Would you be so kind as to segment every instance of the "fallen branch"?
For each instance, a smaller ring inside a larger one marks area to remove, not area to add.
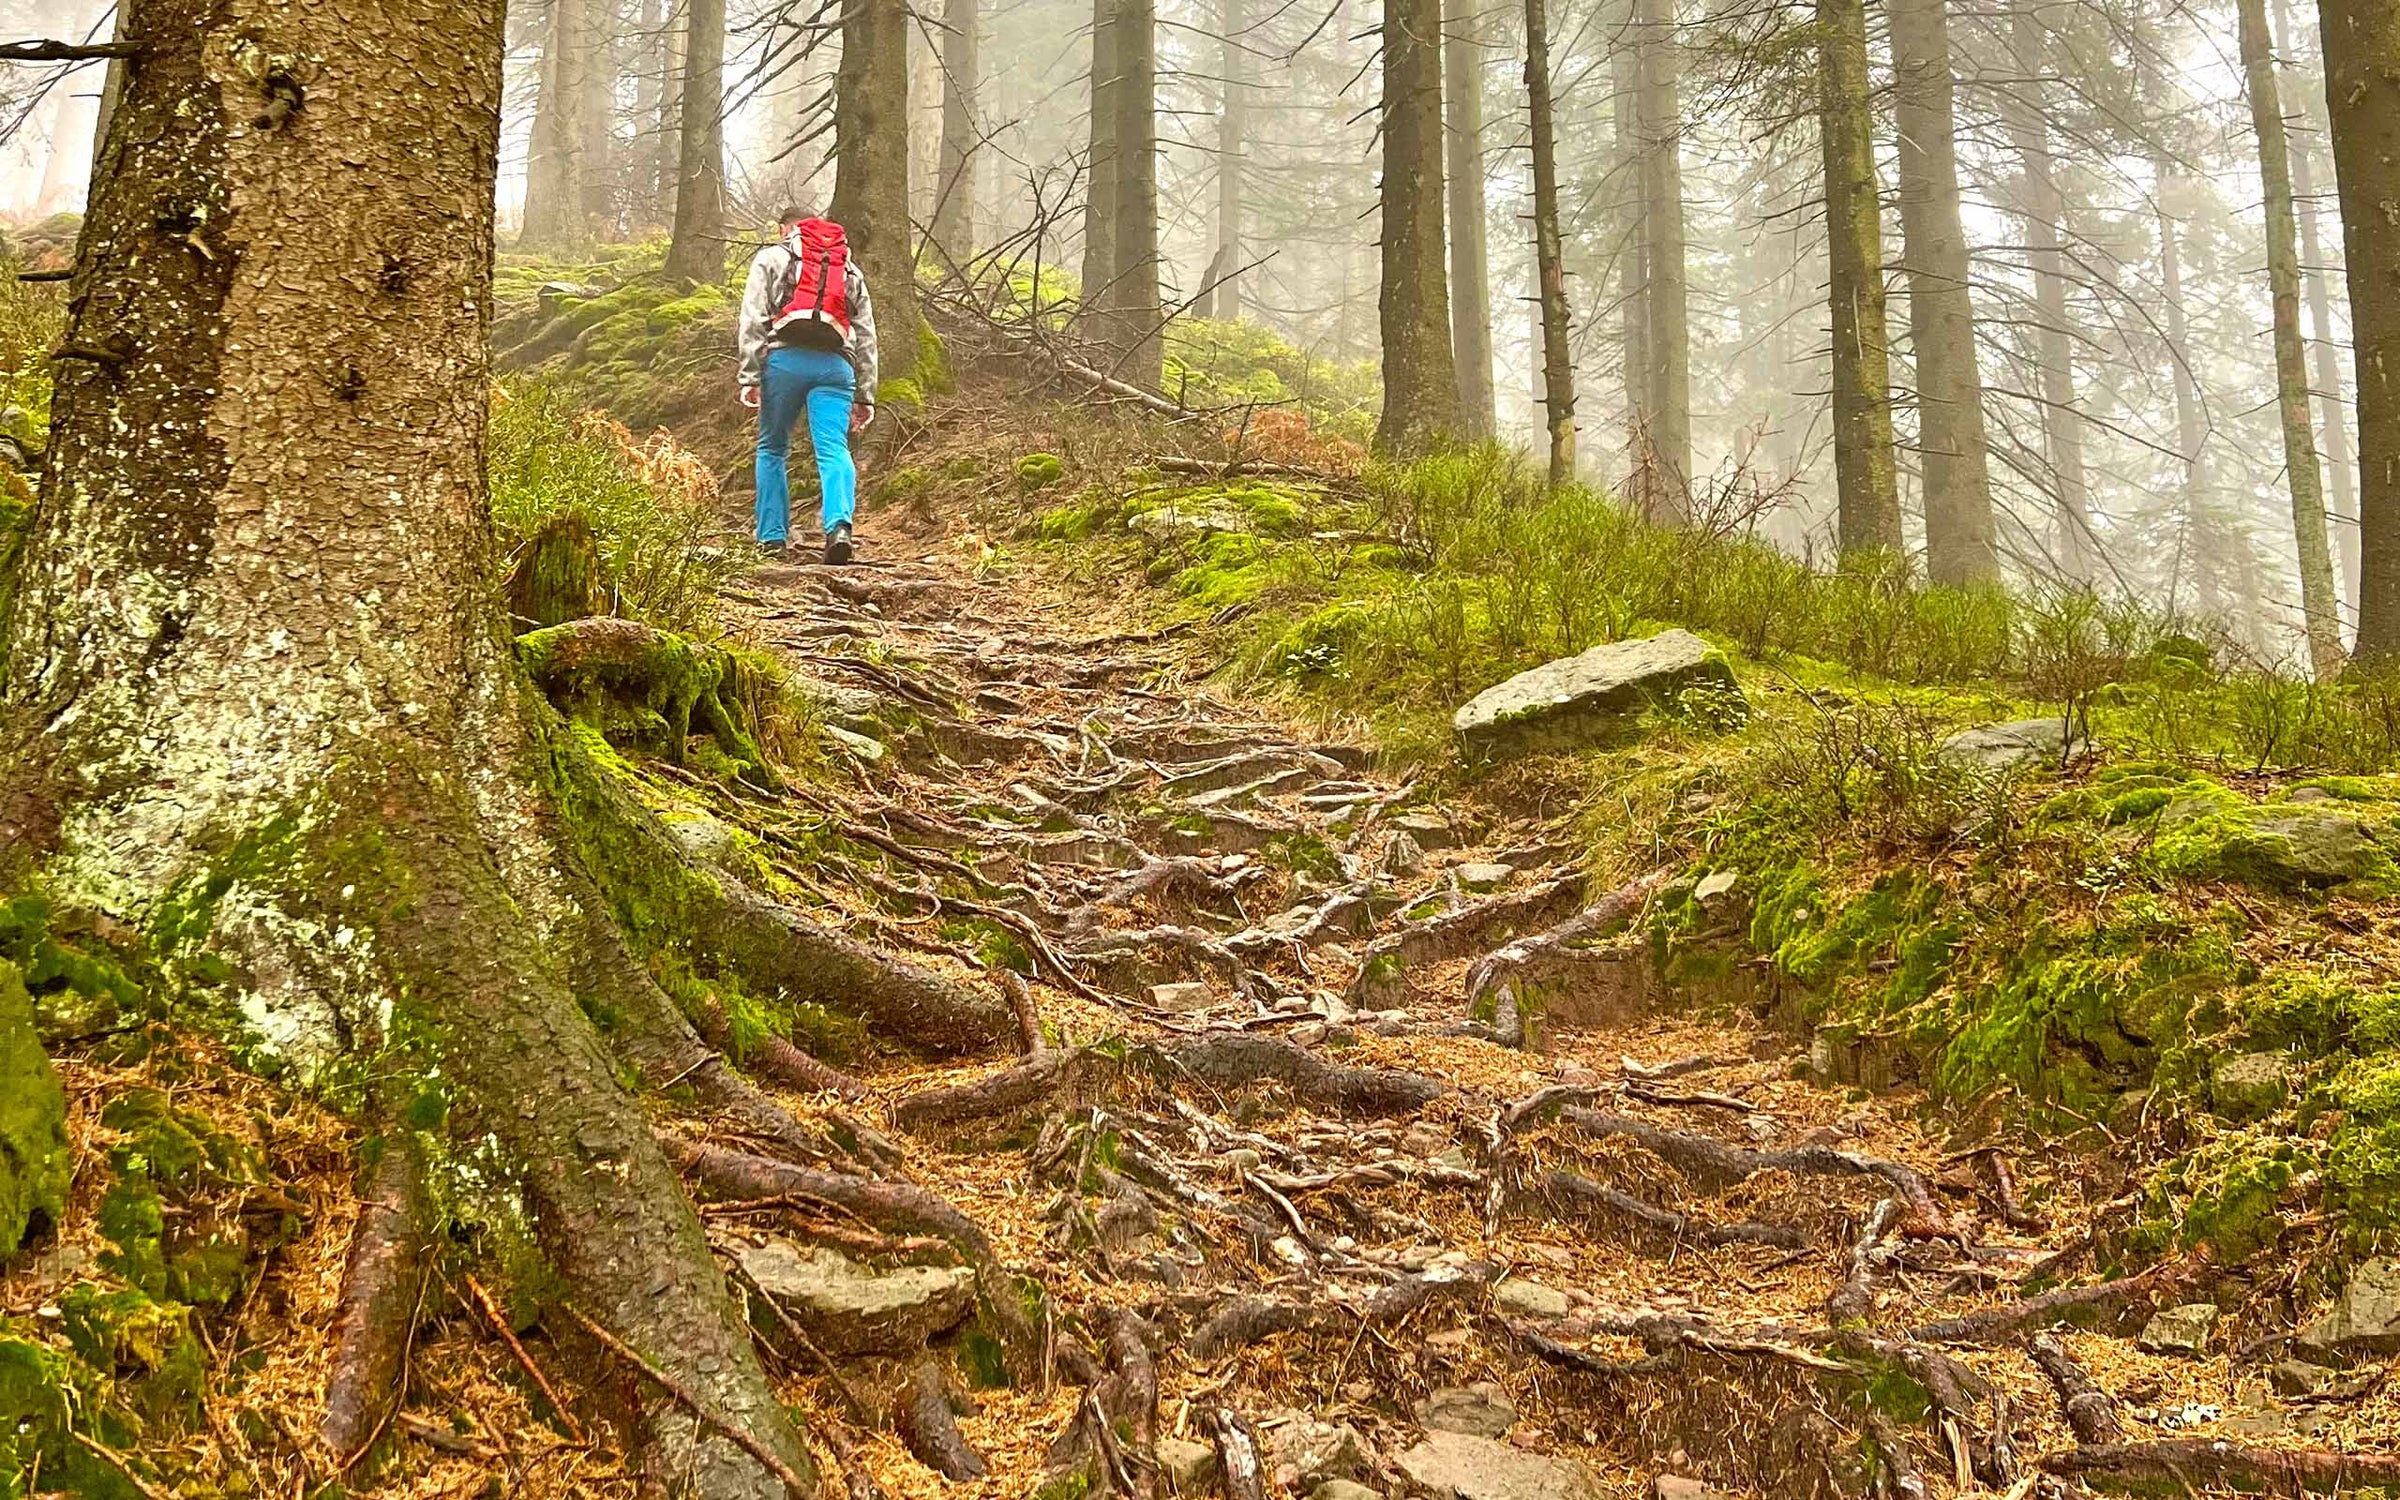
[[[2030,1330],[2051,1327],[2082,1315],[2119,1325],[2128,1324],[2188,1292],[2196,1279],[2192,1265],[2173,1261],[2135,1275],[2089,1286],[2061,1289],[1994,1308],[1920,1326],[1912,1334],[1920,1341],[1975,1344],[2001,1341]]]
[[[1568,1171],[1554,1169],[1544,1174],[1542,1199],[1554,1208],[1586,1218],[1617,1216],[1665,1236],[1672,1243],[1691,1241],[1715,1247],[1747,1243],[1796,1250],[1808,1243],[1805,1233],[1796,1226],[1747,1221],[1728,1225],[1712,1224],[1653,1205],[1620,1190]]]
[[[71,43],[45,39],[0,43],[0,62],[76,62],[139,57],[146,51],[146,44],[137,41],[117,40],[102,42]]]

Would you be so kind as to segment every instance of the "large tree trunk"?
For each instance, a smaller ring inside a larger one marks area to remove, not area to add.
[[[1550,54],[1544,0],[1525,0],[1526,49],[1524,75],[1528,98],[1541,358],[1541,387],[1547,437],[1549,482],[1557,486],[1572,476],[1575,466],[1574,377],[1557,178],[1550,72]],[[1483,432],[1492,430],[1488,308],[1481,311]],[[1480,215],[1473,224],[1478,279],[1481,283],[1483,224]],[[1481,214],[1480,154],[1469,162],[1479,179],[1474,201]]]
[[[1418,453],[1455,433],[1458,425],[1458,392],[1449,321],[1445,259],[1440,0],[1387,0],[1383,22],[1382,79],[1381,278],[1379,313],[1384,394],[1375,443],[1382,452],[1399,455]]]
[[[664,267],[668,275],[692,281],[716,282],[724,278],[726,260],[723,67],[726,30],[726,0],[680,0],[687,14],[678,102],[678,146],[676,191],[670,243]]]
[[[2050,465],[2050,487],[2058,505],[2060,560],[2076,576],[2088,576],[2092,560],[2085,545],[2091,529],[2091,484],[2083,463],[2083,416],[2075,400],[2075,335],[2067,320],[2066,198],[2050,148],[2049,104],[2042,81],[2048,71],[2049,36],[2032,0],[2018,0],[2009,19],[2009,52],[2020,79],[2001,96],[2009,137],[2023,175],[2017,187],[2017,215],[2025,223],[2025,258],[2033,273],[2033,349],[2042,414],[2042,445]]]
[[[1162,264],[1159,247],[1159,223],[1155,0],[1117,0],[1114,46],[1117,65],[1114,204],[1116,215],[1111,313],[1117,332],[1111,343],[1119,352],[1116,374],[1144,387],[1157,387],[1163,376]]]
[[[586,239],[581,161],[584,144],[583,112],[587,101],[586,0],[550,0],[531,143],[519,249],[551,249]]]
[[[1644,342],[1649,369],[1647,413],[1649,450],[1657,489],[1651,514],[1663,521],[1677,524],[1688,517],[1692,471],[1689,381],[1688,293],[1681,163],[1680,52],[1675,30],[1674,0],[1638,0],[1637,14],[1641,61],[1640,118],[1645,153],[1644,202],[1646,312]]]
[[[1459,393],[1459,436],[1472,439],[1489,437],[1496,426],[1486,188],[1482,147],[1482,45],[1475,0],[1446,0],[1443,43],[1445,87],[1451,327]],[[1547,78],[1542,79],[1535,128],[1548,135]],[[1548,149],[1536,145],[1536,174]]]
[[[1215,152],[1215,235],[1204,314],[1225,322],[1240,317],[1240,284],[1244,253],[1242,235],[1244,166],[1249,108],[1247,18],[1246,0],[1220,0],[1220,70],[1223,95]]]
[[[2338,672],[2343,655],[2339,613],[2310,407],[2305,348],[2299,323],[2300,272],[2287,143],[2263,0],[2239,0],[2240,39],[2263,188],[2277,386],[2302,596],[2303,620],[2312,668],[2321,679]]]
[[[842,23],[842,52],[836,78],[835,150],[836,177],[830,215],[845,228],[858,265],[871,277],[883,382],[916,379],[926,331],[915,285],[916,258],[910,216],[908,31],[910,15],[907,0],[846,0]]]
[[[2400,33],[2400,0],[2320,0],[2319,11],[2349,297],[2358,419],[2360,570],[2357,656],[2381,661],[2400,656],[2400,242],[2393,234],[2389,206],[2400,201],[2400,65],[2391,40]]]
[[[1874,160],[1864,0],[1818,0],[1820,121],[1824,159],[1833,378],[1831,404],[1837,491],[1837,547],[1842,554],[1899,553],[1903,545],[1890,388],[1881,231],[1881,201]]]
[[[974,253],[975,172],[980,148],[978,100],[980,89],[977,0],[945,0],[943,15],[943,97],[935,211],[931,235],[950,264],[964,268]]]
[[[1111,300],[1116,273],[1117,193],[1120,68],[1116,47],[1118,0],[1094,0],[1088,94],[1087,177],[1081,268],[1083,308],[1103,330],[1109,321],[1099,313]]]
[[[82,230],[72,342],[98,355],[60,364],[49,472],[0,642],[0,885],[28,879],[158,945],[156,972],[194,987],[194,1014],[228,1013],[297,1080],[374,1081],[361,1106],[397,1149],[423,1146],[465,1233],[506,1237],[523,1216],[575,1305],[805,1475],[811,1463],[756,1359],[692,1211],[568,977],[598,931],[554,839],[555,726],[514,662],[481,468],[503,27],[499,0],[346,0],[338,9],[260,0],[134,0],[129,31],[149,41],[112,118],[114,162]],[[658,1391],[627,1380],[619,1403],[657,1488],[719,1500],[774,1500],[783,1487],[768,1469]],[[308,59],[301,108],[261,126],[252,50]],[[414,1098],[416,1130],[400,1130],[392,1107]]]
[[[1646,154],[1640,118],[1641,55],[1635,30],[1634,0],[1629,0],[1619,41],[1611,50],[1614,148],[1611,181],[1615,231],[1616,293],[1621,320],[1621,368],[1625,429],[1626,501],[1643,514],[1654,513],[1656,467],[1650,452],[1646,198]]]
[[[2320,209],[2315,189],[2315,153],[2304,140],[2291,156],[2305,293],[2310,320],[2315,394],[2324,434],[2324,455],[2330,488],[2328,499],[2350,622],[2355,624],[2360,582],[2360,559],[2356,477],[2339,356],[2332,320],[2330,286],[2333,276],[2325,261]],[[2275,0],[2275,20],[2285,57],[2297,53],[2292,23],[2285,0]],[[2323,54],[2321,34],[2318,48],[2321,65]]]
[[[1998,561],[1970,286],[1970,265],[1962,221],[1954,126],[1954,84],[1945,0],[1894,0],[1889,9],[1894,61],[1897,183],[1910,292],[1910,324],[1916,364],[1928,574],[1936,584],[1969,585],[1997,579]]]

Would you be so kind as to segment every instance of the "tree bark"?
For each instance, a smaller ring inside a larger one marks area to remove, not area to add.
[[[584,142],[583,112],[586,101],[586,0],[550,0],[530,152],[519,249],[544,251],[584,240],[581,159]]]
[[[1486,188],[1483,157],[1482,48],[1476,0],[1446,0],[1442,42],[1445,83],[1450,315],[1459,394],[1458,436],[1478,440],[1492,435],[1496,426]],[[1547,76],[1541,80],[1535,128],[1548,135]],[[1536,175],[1548,148],[1536,145]],[[1555,216],[1555,167],[1551,199]]]
[[[1120,352],[1115,374],[1131,383],[1154,390],[1161,382],[1163,362],[1162,266],[1159,247],[1159,219],[1155,0],[1117,0],[1114,43],[1117,66],[1114,205],[1116,214],[1111,312],[1119,334],[1111,342]]]
[[[1626,485],[1628,503],[1645,515],[1654,513],[1655,466],[1650,451],[1646,228],[1646,152],[1640,119],[1641,65],[1633,0],[1628,0],[1621,34],[1611,50],[1614,153],[1612,196],[1616,210],[1616,291],[1621,319],[1621,376],[1624,400]]]
[[[1820,123],[1824,159],[1833,378],[1831,404],[1837,491],[1837,546],[1844,556],[1884,552],[1897,555],[1903,546],[1890,387],[1881,230],[1881,200],[1874,159],[1864,0],[1818,0]]]
[[[1223,95],[1215,152],[1215,232],[1206,315],[1221,321],[1232,321],[1240,316],[1241,298],[1240,283],[1244,251],[1242,236],[1244,153],[1247,148],[1249,44],[1242,38],[1248,27],[1246,0],[1220,0],[1220,70]]]
[[[2357,655],[2362,660],[2386,661],[2400,654],[2400,247],[2391,230],[2388,206],[2400,201],[2400,60],[2393,41],[2400,33],[2400,0],[2320,0],[2319,11],[2349,297],[2358,424],[2360,571]]]
[[[623,17],[617,0],[586,0],[583,93],[579,110],[581,137],[578,158],[581,192],[581,216],[586,232],[608,239],[616,238],[623,182],[616,130],[616,87],[621,65]]]
[[[1954,79],[1945,0],[1894,0],[1889,9],[1894,62],[1897,184],[1910,293],[1910,324],[1916,364],[1928,575],[1935,583],[1959,586],[1992,582],[1999,573],[1970,285],[1970,265],[1962,221],[1954,123]]]
[[[2316,155],[2305,140],[2291,155],[2305,294],[2310,318],[2315,394],[2324,434],[2324,454],[2330,489],[2328,499],[2349,622],[2355,625],[2360,583],[2360,562],[2356,472],[2338,350],[2332,322],[2330,286],[2333,276],[2325,260],[2320,207],[2315,188]],[[2285,56],[2297,53],[2292,22],[2285,0],[2275,0],[2274,17]],[[2322,33],[2317,39],[2321,70],[2323,63]]]
[[[1574,378],[1557,179],[1548,36],[1544,0],[1525,0],[1526,49],[1524,75],[1528,98],[1541,355],[1541,385],[1548,443],[1548,479],[1554,487],[1571,478],[1575,468]],[[1488,434],[1492,426],[1488,307],[1479,319],[1482,341],[1482,433]],[[1468,162],[1477,175],[1475,237],[1477,282],[1482,283],[1481,161],[1479,153]],[[1478,301],[1488,298],[1488,285],[1482,285]]]
[[[1680,148],[1680,58],[1673,0],[1637,0],[1641,66],[1640,117],[1645,152],[1644,205],[1646,296],[1644,343],[1649,369],[1647,413],[1649,446],[1657,488],[1652,516],[1671,525],[1688,519],[1692,473],[1689,386],[1688,288]]]
[[[1387,0],[1383,22],[1382,79],[1381,280],[1379,310],[1384,396],[1375,442],[1381,452],[1403,456],[1422,452],[1457,432],[1458,388],[1449,321],[1445,259],[1440,0]]]
[[[835,130],[836,177],[830,215],[845,228],[857,263],[872,279],[883,383],[916,378],[926,329],[916,293],[914,239],[909,215],[910,187],[908,36],[908,0],[846,0],[842,18],[842,53],[837,71]]]
[[[264,0],[133,0],[128,30],[149,43],[112,116],[111,171],[83,226],[73,340],[125,356],[60,365],[49,472],[0,642],[0,884],[25,878],[156,943],[160,966],[226,1012],[298,1082],[373,1079],[368,1126],[393,1129],[399,1104],[438,1099],[442,1123],[417,1130],[461,1228],[544,1254],[578,1306],[801,1472],[811,1466],[716,1271],[698,1222],[566,974],[592,923],[567,886],[547,788],[556,724],[516,666],[482,472],[503,37],[499,0],[346,0],[337,10]],[[773,1500],[782,1488],[766,1466],[658,1392],[625,1385],[616,1404],[657,1487],[711,1500]],[[307,59],[303,107],[259,126],[254,52]]]
[[[2265,214],[2277,387],[2302,596],[2303,620],[2311,666],[2321,680],[2338,672],[2344,655],[2310,401],[2305,350],[2299,321],[2300,273],[2288,150],[2263,0],[2239,0],[2240,45],[2254,130],[2257,135]]]
[[[950,264],[964,267],[974,253],[975,170],[980,146],[978,100],[980,88],[977,0],[944,0],[942,54],[944,71],[941,140],[932,235]]]
[[[1087,181],[1081,271],[1084,309],[1103,330],[1109,321],[1100,311],[1110,302],[1117,269],[1115,246],[1120,82],[1116,43],[1118,0],[1094,0],[1088,108]]]
[[[687,15],[677,111],[678,147],[674,214],[665,270],[668,275],[691,281],[713,283],[724,279],[726,260],[723,67],[726,29],[726,0],[681,0]]]
[[[2034,0],[2015,0],[2009,36],[2016,81],[2002,96],[2007,129],[2021,167],[2017,209],[2026,231],[2028,260],[2034,281],[2037,327],[2033,330],[2044,441],[2059,520],[2055,560],[2069,577],[2094,582],[2101,571],[2091,523],[2082,416],[2078,407],[2073,370],[2073,339],[2068,320],[2063,228],[2067,206],[2056,175],[2049,132],[2046,80],[2049,68],[2047,34]]]

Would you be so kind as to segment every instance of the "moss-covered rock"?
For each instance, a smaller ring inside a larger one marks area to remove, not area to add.
[[[108,1291],[87,1283],[68,1288],[59,1301],[66,1337],[78,1357],[99,1372],[115,1374],[120,1395],[149,1422],[173,1429],[196,1418],[205,1382],[205,1350],[194,1327],[191,1309],[179,1303],[157,1301],[135,1289]]]
[[[63,1088],[36,1034],[32,1002],[16,965],[0,959],[0,1259],[12,1254],[32,1230],[58,1223],[63,1214],[70,1167]]]
[[[227,1305],[247,1286],[254,1258],[263,1249],[251,1217],[243,1212],[248,1195],[269,1181],[257,1151],[194,1110],[179,1107],[162,1091],[137,1088],[119,1096],[102,1111],[101,1124],[122,1136],[108,1153],[116,1175],[98,1210],[98,1226],[111,1245],[100,1263],[149,1296],[206,1307]],[[280,1237],[289,1224],[270,1225],[269,1239]]]
[[[2363,896],[2400,888],[2400,872],[2384,846],[2384,831],[2347,809],[2316,803],[2281,803],[2228,807],[2212,799],[2179,799],[2162,809],[2152,859],[2161,872],[2177,877],[2234,880],[2268,889],[2295,890],[2346,887]]]

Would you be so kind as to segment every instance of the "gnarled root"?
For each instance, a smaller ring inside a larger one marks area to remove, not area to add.
[[[1280,1331],[1358,1323],[1370,1329],[1393,1323],[1444,1296],[1462,1295],[1488,1284],[1498,1268],[1474,1262],[1454,1273],[1412,1276],[1377,1289],[1355,1308],[1321,1297],[1306,1301],[1246,1295],[1229,1299],[1191,1336],[1186,1350],[1194,1360],[1205,1362],[1246,1347]]]
[[[1191,1076],[1219,1086],[1239,1087],[1270,1080],[1285,1085],[1302,1102],[1318,1108],[1370,1114],[1410,1113],[1448,1092],[1450,1087],[1434,1078],[1402,1071],[1330,1064],[1296,1044],[1250,1032],[1226,1030],[1211,1033],[1168,1049],[1168,1056]]]
[[[390,1142],[373,1173],[351,1241],[334,1333],[335,1349],[320,1432],[327,1448],[345,1468],[371,1443],[398,1397],[396,1386],[418,1306],[426,1247],[422,1193],[415,1156],[399,1142]]]
[[[1159,1492],[1155,1437],[1158,1379],[1149,1346],[1151,1328],[1129,1309],[1118,1313],[1107,1340],[1107,1372],[1089,1386],[1072,1423],[1052,1447],[1048,1466],[1055,1477],[1081,1472],[1088,1481],[1083,1493],[1124,1495],[1133,1500],[1154,1500]]]
[[[1747,1221],[1728,1225],[1713,1224],[1665,1209],[1570,1171],[1552,1170],[1544,1173],[1539,1201],[1556,1210],[1587,1219],[1626,1220],[1663,1238],[1670,1245],[1690,1241],[1717,1247],[1739,1244],[1754,1244],[1797,1250],[1808,1242],[1800,1227]]]
[[[2205,1439],[2174,1439],[2149,1442],[2088,1444],[2041,1458],[2040,1466],[2048,1472],[2076,1477],[2095,1487],[2149,1491],[2165,1485],[2212,1487],[2276,1494],[2306,1492],[2332,1494],[2367,1488],[2400,1486],[2400,1455],[2342,1453],[2323,1450],[2258,1448]]]
[[[895,1410],[895,1428],[916,1457],[950,1480],[982,1478],[989,1471],[986,1462],[966,1441],[956,1425],[949,1383],[937,1363],[928,1360],[919,1362]]]
[[[1783,1170],[1799,1175],[1876,1177],[1895,1188],[1913,1214],[1917,1231],[1938,1235],[1955,1233],[1948,1214],[1938,1205],[1926,1177],[1906,1165],[1815,1145],[1767,1152],[1730,1146],[1699,1134],[1664,1129],[1634,1118],[1594,1110],[1571,1108],[1561,1111],[1561,1120],[1584,1135],[1600,1138],[1620,1136],[1631,1140],[1692,1179],[1730,1186],[1762,1171]]]
[[[2066,1288],[1955,1318],[1922,1325],[1913,1331],[1913,1337],[1926,1342],[1981,1344],[2010,1339],[2025,1331],[2081,1321],[2119,1328],[2135,1326],[2152,1311],[2187,1297],[2197,1281],[2193,1267],[2183,1262],[2170,1262],[2132,1276],[2084,1287]]]
[[[2114,1444],[2122,1441],[2124,1435],[2114,1399],[2098,1386],[2058,1338],[2046,1332],[2031,1337],[2026,1348],[2030,1357],[2058,1392],[2062,1412],[2079,1442],[2087,1444]]]

